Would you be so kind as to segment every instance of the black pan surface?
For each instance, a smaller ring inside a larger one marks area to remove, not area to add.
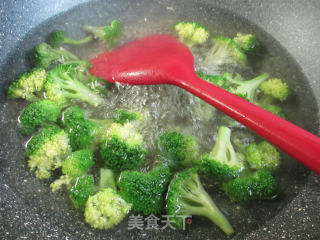
[[[317,1],[302,6],[298,1],[272,1],[264,4],[247,1],[208,1],[160,1],[142,1],[97,1],[79,4],[86,1],[49,1],[45,4],[38,1],[0,2],[1,21],[0,30],[0,127],[0,232],[4,239],[180,239],[227,239],[224,235],[206,220],[196,218],[186,231],[175,231],[167,229],[155,231],[125,230],[128,226],[128,218],[115,229],[110,231],[97,231],[90,228],[84,223],[82,214],[74,210],[68,202],[64,193],[56,194],[50,193],[48,182],[38,181],[27,169],[23,155],[23,143],[25,139],[17,132],[16,120],[8,121],[6,119],[16,119],[19,114],[18,110],[23,102],[5,101],[5,90],[10,82],[30,67],[28,52],[36,45],[44,41],[47,34],[54,29],[65,29],[74,37],[81,37],[80,25],[84,24],[101,25],[117,17],[124,22],[127,38],[132,39],[137,36],[143,36],[161,31],[180,19],[200,22],[216,34],[232,35],[244,29],[257,34],[263,45],[262,54],[264,58],[260,61],[252,60],[252,64],[256,70],[270,72],[287,80],[294,91],[294,97],[288,108],[289,119],[308,130],[317,133],[319,124],[318,108],[320,88],[317,80],[320,76],[319,64],[320,49],[315,47],[320,38],[320,31],[314,24],[320,20],[313,16],[320,11]],[[319,207],[320,199],[319,178],[286,156],[284,161],[291,166],[287,171],[283,171],[279,179],[283,187],[280,199],[269,203],[238,208],[223,200],[218,193],[214,199],[227,215],[238,233],[232,238],[237,239],[317,239],[320,235],[320,212]],[[77,54],[83,55],[96,49],[83,50]],[[241,221],[235,216],[244,215]]]

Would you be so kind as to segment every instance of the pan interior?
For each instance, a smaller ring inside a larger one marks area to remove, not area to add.
[[[54,29],[60,29],[68,31],[71,37],[82,37],[81,28],[82,24],[103,25],[116,18],[123,22],[126,41],[151,34],[162,32],[166,33],[172,24],[178,21],[195,21],[207,27],[213,34],[218,35],[234,36],[237,32],[256,33],[262,44],[261,52],[249,62],[257,72],[268,72],[273,76],[283,78],[292,87],[293,97],[286,106],[288,119],[309,131],[315,131],[318,124],[316,103],[307,80],[296,62],[280,43],[261,29],[242,18],[224,10],[209,6],[188,4],[182,6],[166,1],[159,3],[144,1],[98,1],[93,3],[85,4],[50,19],[31,31],[18,45],[1,68],[1,89],[6,89],[10,82],[30,67],[27,55],[34,46],[44,41],[48,33]],[[82,213],[75,210],[68,200],[68,196],[66,192],[50,193],[49,181],[40,181],[28,170],[24,156],[24,144],[28,139],[20,135],[17,126],[17,119],[25,103],[21,101],[7,101],[2,93],[0,101],[0,132],[1,162],[0,171],[4,173],[6,183],[16,191],[26,204],[29,209],[37,213],[52,224],[73,235],[78,238],[87,238],[91,236],[95,239],[103,239],[107,235],[111,239],[169,239],[178,238],[201,239],[227,239],[222,232],[205,219],[194,217],[192,224],[188,225],[186,231],[181,231],[166,229],[162,231],[158,230],[147,231],[133,230],[127,230],[128,224],[128,218],[114,229],[109,231],[97,231],[85,224]],[[256,229],[275,216],[294,198],[305,183],[309,172],[302,166],[283,154],[283,163],[280,172],[276,174],[280,184],[281,193],[278,199],[268,202],[255,203],[247,206],[242,206],[229,202],[220,191],[210,191],[212,182],[204,180],[206,186],[217,205],[227,216],[234,228],[238,237]],[[101,50],[99,45],[93,45],[86,48],[69,48],[80,56],[92,56]]]

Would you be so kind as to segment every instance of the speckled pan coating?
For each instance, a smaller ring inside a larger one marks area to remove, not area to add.
[[[160,11],[175,9],[180,14],[188,15],[199,12],[192,20],[202,20],[205,24],[204,16],[210,12],[212,6],[228,10],[243,17],[256,25],[272,36],[284,46],[290,55],[294,57],[301,69],[297,69],[297,78],[303,74],[307,77],[310,87],[300,89],[297,83],[303,116],[297,119],[297,123],[315,133],[319,131],[318,116],[318,106],[320,102],[320,50],[319,46],[320,38],[320,2],[316,0],[305,1],[295,0],[279,0],[257,1],[250,0],[186,1],[161,0],[155,1],[140,0],[128,1],[123,0],[113,1],[101,1],[105,11],[111,14],[120,11],[129,19],[132,12],[137,12],[141,15],[135,19],[144,22],[143,14],[147,12],[156,13]],[[50,215],[50,205],[55,206],[54,199],[36,197],[42,194],[49,194],[49,189],[28,174],[25,165],[17,165],[18,170],[12,169],[6,158],[18,159],[23,153],[22,147],[17,147],[15,152],[12,152],[14,141],[9,138],[16,139],[21,137],[16,133],[14,120],[6,125],[6,130],[1,126],[4,115],[0,117],[0,239],[112,239],[157,239],[211,239],[211,235],[204,232],[176,232],[168,231],[149,234],[133,231],[115,232],[110,235],[99,231],[89,231],[72,236],[65,225],[80,229],[84,227],[83,222],[63,223],[56,223],[54,214]],[[0,109],[6,108],[4,90],[12,79],[28,68],[28,62],[24,58],[24,52],[37,43],[43,42],[43,37],[57,22],[43,22],[88,0],[50,0],[46,1],[34,0],[2,0],[0,6]],[[243,236],[236,235],[233,239],[298,239],[312,240],[320,239],[320,177],[311,173],[299,187],[297,195],[288,205],[280,210],[279,214],[255,231]],[[17,184],[22,184],[28,194],[22,197],[19,193],[19,189],[8,184],[8,174],[16,172],[25,173],[25,182],[17,176]],[[39,36],[30,39],[29,45],[19,45],[31,30],[42,23],[43,36]],[[49,206],[48,212],[38,212],[38,208],[33,207],[32,200],[40,206]],[[281,70],[285,67],[291,68],[285,65],[277,67]],[[99,2],[94,1],[90,3],[96,6]],[[228,22],[225,27],[235,23]],[[32,193],[35,188],[39,191]],[[124,229],[127,223],[123,222]],[[72,29],[76,26],[68,26]],[[75,36],[80,35],[76,31]],[[202,15],[202,11],[207,13]],[[214,10],[212,14],[214,19]]]

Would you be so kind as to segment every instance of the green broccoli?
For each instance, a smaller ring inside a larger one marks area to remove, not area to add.
[[[61,111],[60,107],[53,102],[48,100],[41,100],[32,103],[26,106],[22,114],[20,115],[19,120],[20,130],[21,128],[22,133],[27,134],[32,134],[35,130],[36,128],[40,126],[44,127],[56,122],[57,122],[61,115]]]
[[[33,61],[36,67],[48,68],[53,64],[66,63],[70,61],[77,61],[78,57],[74,55],[70,52],[62,48],[57,48],[59,49],[52,48],[49,44],[45,43],[42,43],[36,47],[35,48],[33,52]]]
[[[77,61],[72,61],[71,63],[73,64],[74,70],[74,78],[83,83],[89,87],[89,83],[93,80],[91,79],[95,78],[94,76],[90,75],[90,68],[92,68],[92,64],[89,62],[84,60],[81,60]]]
[[[226,75],[219,76],[221,75],[208,75],[198,72],[197,71],[197,75],[202,79],[206,81],[224,89],[242,98],[247,99],[247,95],[246,94],[241,92],[236,90],[238,89],[234,88],[234,83],[233,83],[229,81],[224,77]],[[230,73],[226,73],[224,74],[228,74]]]
[[[258,104],[259,106],[268,111],[284,119],[286,119],[286,116],[282,108],[282,107],[279,106],[274,104],[270,104],[266,105]]]
[[[45,89],[46,98],[57,103],[58,105],[63,106],[69,104],[72,100],[89,103],[90,105],[97,106],[104,102],[103,98],[87,87],[80,81],[78,80],[80,72],[78,70],[79,64],[75,63],[70,64],[59,65],[49,71],[46,82],[44,87]]]
[[[280,162],[280,155],[276,148],[272,145],[265,141],[263,141],[258,144],[254,143],[252,143],[245,149],[246,160],[251,168],[258,169],[265,169],[270,171],[274,171],[278,169]]]
[[[93,154],[91,151],[87,150],[83,149],[85,150],[80,150],[72,153],[71,155],[66,158],[62,164],[62,173],[65,175],[72,177],[78,177],[88,172],[90,168],[94,165]]]
[[[258,76],[250,80],[243,80],[241,76],[238,73],[234,78],[231,73],[224,73],[223,76],[229,83],[233,89],[231,92],[238,95],[238,94],[242,94],[245,99],[251,102],[255,102],[257,95],[257,90],[262,83],[269,78],[269,74],[265,73]]]
[[[165,131],[159,138],[159,148],[160,150],[168,161],[168,164],[173,171],[180,170],[190,166],[195,163],[199,160],[199,148],[197,143],[196,138],[190,135],[184,135],[180,133],[173,131]]]
[[[183,220],[181,216],[197,215],[207,217],[229,236],[233,233],[233,228],[225,217],[216,206],[212,199],[204,189],[200,181],[196,168],[192,168],[186,170],[182,172],[177,173],[173,180],[171,181],[167,195],[167,201],[166,210],[167,214],[173,216],[170,220],[172,221],[173,225],[180,229],[182,228],[183,224]]]
[[[228,91],[232,91],[232,89],[230,85],[223,76],[217,75],[207,75],[200,72],[196,72],[199,77],[200,78],[206,81],[224,89]]]
[[[201,169],[206,175],[216,178],[220,180],[226,180],[231,179],[238,176],[239,174],[244,168],[243,156],[235,151],[230,139],[231,135],[231,131],[228,127],[221,126],[218,131],[218,135],[217,140],[212,150],[209,154],[205,155],[202,160]]]
[[[275,100],[272,96],[268,95],[264,95],[257,100],[258,96],[258,88],[270,81],[266,79],[268,78],[268,74],[262,74],[255,78],[250,80],[243,80],[240,74],[233,78],[231,73],[226,73],[221,76],[217,75],[208,75],[198,72],[197,71],[198,76],[202,79],[222,88],[236,95],[256,104],[268,111],[281,117],[285,119],[286,117],[281,107],[271,103]]]
[[[69,126],[73,124],[73,122],[82,120],[86,119],[86,115],[84,110],[77,106],[71,106],[64,110],[62,113],[61,125],[64,127]]]
[[[29,101],[33,101],[38,100],[40,96],[39,96],[43,88],[44,84],[46,80],[47,73],[45,69],[41,68],[35,68],[30,71],[21,75],[15,81],[11,83],[7,91],[8,98],[13,99],[20,98],[25,99]]]
[[[90,76],[90,78],[84,82],[88,87],[96,93],[101,95],[106,94],[107,87],[107,83],[104,79],[96,77],[97,76]]]
[[[259,43],[255,34],[247,34],[237,33],[237,35],[232,39],[247,53],[252,54],[256,52],[259,48]]]
[[[88,199],[94,192],[94,179],[92,175],[82,175],[82,176],[76,178],[74,181],[73,185],[69,191],[71,199],[75,208],[83,210],[85,207]]]
[[[61,167],[63,161],[71,152],[71,148],[69,144],[68,136],[63,130],[56,126],[51,126],[41,130],[35,135],[32,138],[27,145],[27,149],[26,154],[29,158],[28,163],[30,170],[36,169],[35,173],[37,178],[44,179],[49,178],[51,175],[50,171]]]
[[[67,109],[63,112],[63,117],[61,123],[69,137],[71,146],[74,151],[76,150],[83,149],[95,150],[105,132],[103,127],[101,124],[86,118],[84,111],[80,108],[76,106],[72,106]]]
[[[182,21],[177,23],[173,26],[173,28],[177,34],[180,41],[187,45],[190,48],[195,45],[200,45],[205,43],[208,39],[210,35],[210,32],[204,27],[197,23],[193,22],[186,22]]]
[[[110,26],[95,27],[93,26],[83,26],[83,29],[85,32],[93,35],[93,38],[97,39],[101,41],[105,41],[107,45],[111,48],[116,47],[118,43],[118,39],[122,36],[122,24],[121,22],[117,20],[113,20]]]
[[[105,163],[105,166],[117,172],[120,172],[126,170],[132,170],[137,169],[141,166],[145,159],[146,150],[144,146],[144,142],[142,137],[140,133],[135,129],[131,123],[127,123],[123,125],[117,123],[113,123],[107,132],[106,138],[101,142],[100,147],[100,153],[101,157]]]
[[[89,197],[86,204],[84,216],[86,221],[91,227],[101,229],[109,229],[120,223],[128,213],[132,206],[132,204],[128,203],[119,196],[116,191],[110,188],[107,188]]]
[[[167,189],[169,183],[172,175],[167,167],[163,166],[159,166],[154,169],[146,173],[134,171],[125,171],[121,173],[119,184],[120,190],[120,195],[128,202],[133,203],[133,210],[137,212],[142,212],[147,215],[150,214],[158,214],[162,212],[164,206],[165,200],[165,196]]]
[[[194,112],[196,116],[198,116],[201,120],[206,122],[211,120],[214,116],[216,109],[212,106],[199,98],[195,98],[195,103],[193,109]],[[202,79],[206,81],[224,89],[228,91],[231,90],[229,85],[223,77],[218,75],[207,75],[197,71],[197,75]]]
[[[61,188],[61,186],[65,184],[65,185],[69,186],[71,182],[73,179],[81,176],[87,173],[92,166],[94,165],[93,154],[93,153],[87,150],[81,150],[74,152],[63,161],[62,166],[62,171],[63,175],[57,180],[53,182],[50,186],[53,192]]]
[[[113,114],[113,118],[114,122],[119,123],[123,125],[128,122],[129,122],[141,119],[141,114],[138,112],[131,111],[124,109],[115,109],[114,113]]]
[[[275,197],[277,193],[278,187],[277,183],[274,177],[267,170],[261,169],[254,173],[236,178],[228,182],[223,184],[222,187],[225,192],[231,200],[238,202],[243,203],[253,200],[266,200],[271,199]]]
[[[271,79],[270,79],[260,85],[260,88],[265,95],[269,95],[275,99],[276,99],[282,102],[283,101],[284,101],[288,98],[290,94],[290,90],[287,84],[280,79],[278,78],[273,78]]]
[[[94,92],[99,95],[105,95],[106,93],[107,82],[103,79],[92,75],[90,73],[90,68],[92,68],[92,66],[90,62],[81,60],[79,61],[73,61],[71,62],[79,65],[75,68],[75,74],[76,72],[75,78],[81,82]]]
[[[60,30],[55,30],[51,32],[49,36],[49,41],[51,46],[56,48],[59,47],[64,44],[79,45],[87,43],[92,41],[92,36],[88,36],[85,38],[78,40],[72,39],[66,36],[67,34],[67,32]]]
[[[246,55],[241,48],[236,42],[229,38],[222,36],[217,36],[212,38],[213,43],[213,47],[209,50],[204,60],[204,66],[205,64],[208,68],[215,69],[220,66],[234,64],[236,64],[243,67],[246,66],[247,59]]]
[[[235,150],[240,153],[245,154],[246,148],[252,143],[256,141],[255,136],[253,132],[249,131],[245,128],[239,128],[241,129],[237,129],[233,130],[232,135],[232,137],[231,141],[233,145]]]

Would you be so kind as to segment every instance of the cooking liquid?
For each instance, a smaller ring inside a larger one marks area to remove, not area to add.
[[[144,115],[144,121],[139,125],[139,129],[144,138],[148,152],[147,159],[142,170],[147,171],[154,165],[158,158],[156,139],[165,130],[177,130],[185,134],[190,134],[196,137],[202,154],[208,153],[214,145],[219,126],[229,126],[232,130],[232,137],[238,137],[248,144],[253,141],[261,140],[244,127],[189,93],[177,87],[164,85],[154,86],[134,86],[112,85],[108,84],[105,99],[105,104],[96,108],[82,104],[81,105],[87,112],[89,117],[105,119],[111,118],[114,108],[124,108],[140,112]],[[46,181],[36,179],[27,166],[27,161],[24,157],[24,145],[29,138],[19,133],[17,120],[26,103],[19,100],[5,102],[0,109],[0,119],[2,136],[0,143],[1,170],[4,174],[9,184],[21,196],[30,208],[55,225],[60,227],[78,237],[94,235],[97,239],[104,238],[105,232],[96,231],[85,224],[83,214],[74,209],[66,191],[51,193],[49,185],[54,179]],[[298,192],[305,180],[306,173],[303,168],[293,160],[284,155],[281,164],[276,176],[280,186],[280,195],[272,201],[257,202],[247,205],[239,205],[232,202],[223,194],[216,182],[202,177],[203,184],[217,205],[225,214],[234,228],[236,233],[241,236],[259,227],[278,213]],[[179,15],[170,11],[155,12],[150,8],[150,15],[144,18],[137,9],[135,14],[124,17],[124,36],[120,43],[125,43],[139,36],[144,36],[154,33],[169,33],[168,26],[176,22]],[[71,37],[75,29],[79,30],[83,17],[89,14],[94,17],[89,19],[89,24],[100,25],[111,20],[104,20],[106,15],[98,3],[89,10],[85,6],[62,15],[52,21],[52,29],[59,29],[59,26],[68,26]],[[197,240],[201,234],[223,240],[226,236],[206,218],[194,217],[191,225],[187,227],[187,233],[177,231],[173,231],[178,237],[183,237],[187,234]],[[271,55],[266,62],[254,61],[252,67],[240,72],[247,80],[261,73],[265,68],[273,77],[280,77],[270,61],[279,61],[277,57]],[[148,237],[152,238],[155,232],[151,233],[143,231],[127,231],[127,219],[108,234],[114,238],[120,237],[124,239],[144,239]],[[81,58],[88,59],[105,50],[103,44],[97,42],[81,47],[66,47]],[[216,34],[231,36],[232,28],[222,28],[226,18],[236,18],[224,12],[216,11],[215,16],[215,21],[212,26]],[[201,70],[211,74],[222,74],[225,70],[204,68],[201,64],[205,50],[195,51],[196,70]],[[24,41],[26,49],[34,46],[33,36],[44,36],[43,29],[47,30],[47,25],[43,25],[32,32]],[[289,104],[284,105],[289,117],[294,115],[297,110]],[[270,45],[270,52],[277,48],[285,57],[287,53],[273,41],[274,45]],[[165,239],[172,238],[172,230],[161,231],[161,235]],[[255,29],[257,33],[263,34],[265,43],[273,40],[259,29]],[[156,22],[158,16],[166,16],[164,21]],[[54,175],[56,179],[61,173],[58,170]],[[93,167],[93,173],[97,175],[98,169]],[[292,59],[286,59],[291,64],[296,64]],[[295,79],[285,77],[284,81],[290,81]],[[150,27],[142,27],[144,22]],[[296,86],[293,81],[289,86]],[[226,69],[231,72],[236,69]]]

